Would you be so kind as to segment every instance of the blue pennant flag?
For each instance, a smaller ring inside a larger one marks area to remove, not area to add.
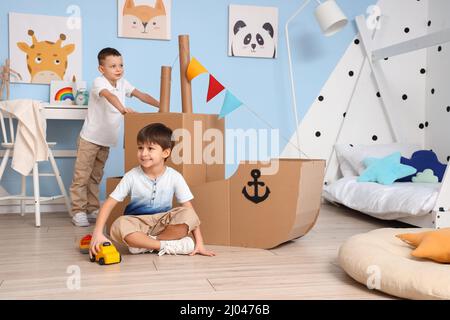
[[[223,105],[220,112],[219,119],[224,117],[232,112],[241,106],[243,103],[238,99],[228,90],[227,89]]]

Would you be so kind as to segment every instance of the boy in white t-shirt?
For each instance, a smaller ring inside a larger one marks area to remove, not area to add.
[[[99,207],[99,185],[103,176],[103,170],[109,154],[109,148],[117,144],[119,128],[124,114],[134,112],[132,109],[125,107],[125,97],[135,97],[143,102],[159,108],[159,102],[149,95],[141,92],[132,86],[128,81],[123,78],[124,71],[122,55],[114,48],[103,48],[98,55],[99,70],[103,75],[94,80],[90,95],[88,113],[80,134],[72,183],[70,190],[72,205],[71,211],[72,221],[76,226],[85,227],[90,225],[89,220],[95,220]]]
[[[140,130],[137,137],[139,166],[127,172],[113,192],[101,207],[93,233],[90,250],[90,256],[97,254],[100,244],[109,241],[103,234],[103,229],[108,218],[115,205],[131,195],[131,202],[126,208],[123,216],[117,219],[111,226],[110,235],[113,240],[127,246],[132,254],[144,253],[159,250],[159,255],[168,254],[182,254],[214,256],[215,254],[204,247],[203,240],[200,230],[200,221],[190,201],[194,198],[182,175],[175,170],[166,166],[165,162],[170,155],[173,147],[172,130],[161,123],[156,123],[147,126]],[[173,195],[181,206],[172,209]],[[195,242],[187,235],[192,232]]]

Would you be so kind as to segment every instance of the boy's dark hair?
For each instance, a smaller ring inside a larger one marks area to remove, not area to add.
[[[103,49],[98,53],[98,62],[100,66],[102,62],[102,61],[106,59],[109,56],[121,56],[121,53],[117,50],[113,48],[108,47]]]
[[[163,124],[161,123],[155,123],[148,125],[140,130],[137,136],[137,143],[150,143],[158,144],[164,150],[169,149],[173,149],[174,145],[174,141],[172,141],[172,130]]]

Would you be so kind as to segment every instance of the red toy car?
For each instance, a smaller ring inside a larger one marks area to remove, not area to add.
[[[89,234],[85,236],[80,240],[79,245],[80,252],[85,254],[89,253],[90,244],[91,238],[92,240],[92,236],[93,235]]]

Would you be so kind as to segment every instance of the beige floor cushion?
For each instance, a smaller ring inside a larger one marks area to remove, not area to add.
[[[387,228],[375,230],[364,234],[356,235],[348,239],[341,247],[339,251],[339,262],[341,267],[354,279],[372,289],[376,289],[394,296],[411,299],[450,299],[450,264],[441,264],[427,260],[415,258],[410,255],[413,248],[394,236],[397,234],[421,232],[431,230],[422,228],[400,229]]]

